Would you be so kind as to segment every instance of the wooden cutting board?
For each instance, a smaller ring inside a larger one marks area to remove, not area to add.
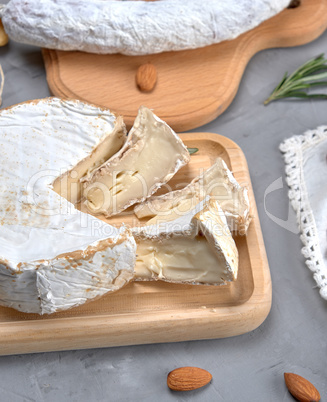
[[[271,304],[271,282],[268,264],[246,160],[241,150],[234,142],[217,134],[203,133],[181,134],[182,141],[189,147],[198,147],[199,152],[191,156],[191,162],[180,170],[169,183],[175,189],[179,183],[188,183],[202,171],[212,165],[218,156],[223,158],[239,182],[248,186],[253,218],[246,236],[235,238],[239,253],[239,276],[236,282],[221,286],[178,285],[159,282],[134,282],[117,292],[105,296],[74,309],[48,316],[22,313],[9,308],[0,307],[0,355],[127,345],[217,338],[237,335],[253,330],[261,324],[269,312]],[[106,221],[112,224],[137,224],[137,219],[131,210]]]
[[[241,78],[248,62],[255,53],[267,48],[295,46],[304,44],[317,38],[327,27],[327,0],[303,0],[298,8],[286,10],[236,39],[199,49],[177,52],[170,52],[154,55],[143,56],[99,55],[80,52],[69,52],[43,49],[43,53],[49,86],[52,93],[57,96],[79,99],[108,108],[123,116],[128,128],[132,125],[140,105],[146,105],[177,131],[184,131],[198,127],[209,122],[225,111],[232,101],[237,92]],[[158,74],[157,84],[151,93],[143,93],[139,91],[135,81],[136,72],[139,66],[150,61],[156,67]],[[270,93],[262,94],[262,102]]]

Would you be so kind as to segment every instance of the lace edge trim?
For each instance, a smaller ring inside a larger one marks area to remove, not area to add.
[[[280,150],[283,154],[285,162],[286,181],[290,189],[288,195],[293,208],[297,216],[297,221],[301,234],[300,238],[303,244],[302,253],[306,260],[306,264],[313,273],[313,277],[320,289],[320,295],[327,301],[327,268],[324,262],[320,248],[316,225],[313,213],[310,204],[303,176],[303,152],[308,148],[319,145],[322,141],[327,140],[327,126],[321,126],[314,130],[310,130],[301,135],[296,135],[285,140],[280,145]]]

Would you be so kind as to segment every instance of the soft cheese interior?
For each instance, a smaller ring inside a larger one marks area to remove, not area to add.
[[[100,213],[109,216],[117,214],[131,205],[145,200],[172,177],[190,158],[187,149],[179,138],[168,125],[155,116],[148,108],[141,107],[126,142],[121,150],[107,162],[100,167],[88,178],[84,178],[84,202],[90,212],[94,214]]]
[[[217,284],[222,284],[226,282],[227,271],[224,263],[220,263],[216,253],[211,249],[207,240],[204,236],[197,235],[193,237],[183,237],[166,239],[162,241],[157,241],[145,240],[137,244],[137,255],[135,269],[135,275],[137,280],[150,280],[155,279],[178,283],[194,283]]]
[[[207,284],[222,284],[236,279],[238,270],[238,252],[234,241],[229,230],[225,216],[217,201],[211,200],[207,197],[188,213],[171,222],[134,229],[137,245],[137,255],[135,269],[136,280],[161,280],[178,283]]]
[[[101,142],[92,150],[92,153],[82,160],[70,170],[66,172],[55,180],[53,184],[53,190],[66,199],[75,205],[80,201],[82,194],[82,186],[81,179],[90,177],[95,169],[96,169],[104,163],[120,150],[126,140],[126,128],[124,123],[122,117],[118,117],[111,133],[103,138]]]
[[[226,216],[229,227],[232,232],[236,231],[241,234],[245,234],[251,219],[250,214],[250,206],[246,187],[241,186],[235,179],[225,163],[221,158],[217,158],[215,163],[201,175],[197,177],[187,186],[180,190],[176,190],[160,196],[153,196],[143,203],[135,206],[134,211],[138,218],[151,218],[147,221],[147,225],[151,225],[167,221],[171,221],[184,214],[192,210],[196,204],[209,195],[213,198],[218,201]]]
[[[79,211],[65,199],[59,196],[52,188],[53,180],[71,169],[81,161],[88,157],[91,151],[114,131],[116,123],[116,117],[110,113],[77,101],[64,101],[54,98],[21,104],[0,112],[0,175],[1,179],[0,204],[1,208],[0,231],[0,304],[28,312],[49,313],[69,308],[112,290],[116,290],[133,278],[133,269],[135,257],[135,243],[133,238],[123,227],[119,230],[89,215]]]

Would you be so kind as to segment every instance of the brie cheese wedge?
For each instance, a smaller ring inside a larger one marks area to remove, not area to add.
[[[250,206],[247,188],[239,185],[225,163],[221,158],[217,158],[215,163],[201,175],[197,177],[188,185],[182,189],[170,192],[160,196],[153,196],[143,204],[135,205],[134,212],[139,219],[146,218],[152,218],[147,221],[147,225],[153,225],[162,222],[171,221],[190,211],[202,200],[208,195],[212,198],[218,201],[226,216],[229,228],[233,232],[237,232],[240,234],[245,234],[251,221],[250,210]]]
[[[132,128],[124,145],[118,153],[99,167],[88,177],[82,178],[83,184],[83,202],[91,214],[103,214],[107,217],[117,214],[135,203],[143,201],[149,197],[171,178],[184,165],[189,162],[190,158],[189,152],[181,140],[169,126],[145,107],[141,107]]]
[[[132,229],[137,243],[137,255],[135,269],[136,280],[160,280],[176,283],[221,285],[227,282],[236,280],[238,269],[238,252],[234,241],[229,230],[225,216],[217,201],[211,199],[207,202],[208,197],[188,213],[173,221],[136,229]]]
[[[117,149],[124,140],[119,133],[116,144],[115,127],[119,126],[119,131],[123,130],[120,123],[112,113],[78,101],[66,101],[54,98],[23,103],[0,111],[0,213],[0,304],[28,313],[52,313],[82,304],[88,300],[119,289],[133,279],[136,247],[133,236],[123,227],[118,229],[76,209],[74,205],[54,191],[52,184],[56,178],[61,177],[83,162],[82,172],[93,166],[92,152],[99,152],[100,143],[109,145],[114,141]],[[105,149],[103,157],[107,157],[110,151]]]

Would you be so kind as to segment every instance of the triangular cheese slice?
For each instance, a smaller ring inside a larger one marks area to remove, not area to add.
[[[141,107],[126,142],[119,152],[97,169],[88,177],[83,177],[84,186],[83,201],[91,214],[103,214],[107,217],[117,214],[135,203],[143,201],[149,197],[171,178],[184,165],[189,162],[190,156],[187,149],[180,139],[170,127],[156,116],[147,108]]]
[[[221,158],[217,158],[214,164],[201,175],[197,177],[188,185],[183,189],[172,191],[166,194],[159,196],[153,196],[145,202],[135,206],[134,212],[139,219],[148,218],[147,225],[152,225],[160,222],[171,221],[190,211],[202,200],[208,195],[212,198],[218,201],[226,216],[229,227],[232,232],[237,232],[240,234],[245,234],[251,221],[250,210],[250,206],[247,189],[239,185],[225,163]]]
[[[236,280],[238,269],[238,252],[234,241],[229,230],[225,216],[217,201],[213,200],[207,202],[208,197],[200,203],[190,212],[173,221],[155,225],[132,229],[137,245],[137,255],[135,269],[136,280],[160,280],[177,283],[220,285],[230,281]]]

